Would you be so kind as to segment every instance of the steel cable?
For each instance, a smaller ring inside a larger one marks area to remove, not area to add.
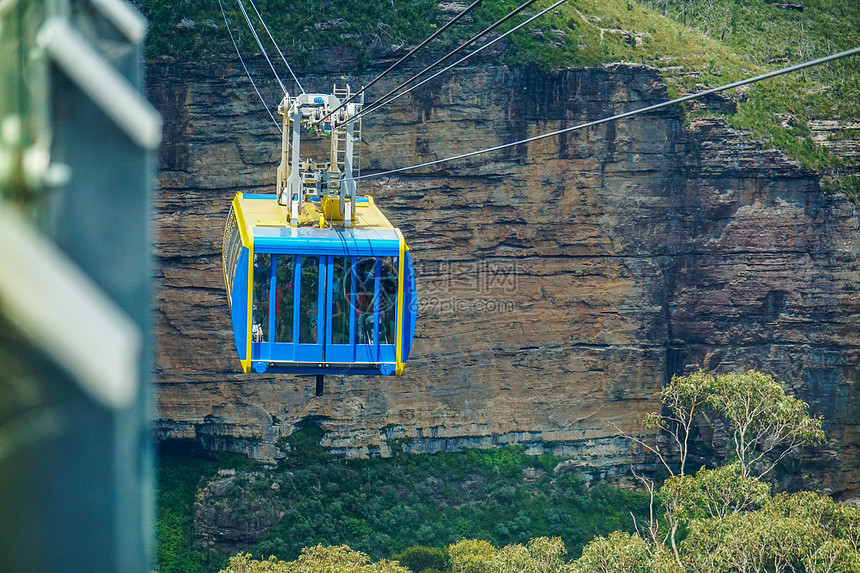
[[[220,9],[225,22],[226,28],[245,72],[253,87],[279,132],[279,133],[283,133],[279,123],[278,123],[265,101],[255,83],[240,53],[238,45],[235,40],[228,22],[221,0],[218,0]]]
[[[263,18],[257,8],[253,0],[249,0],[250,3],[273,44],[297,85],[302,93],[306,93],[304,89],[290,65],[283,54],[279,46],[273,37]]]
[[[463,11],[458,14],[438,30],[398,60],[387,69],[333,110],[318,121],[323,121],[342,108],[377,82],[403,62],[414,54],[467,14],[473,9],[483,2],[483,0],[476,0]]]
[[[242,12],[251,32],[255,39],[262,53],[267,61],[281,88],[283,93],[286,95],[287,91],[268,55],[253,25],[243,4],[242,0],[236,0]]]
[[[457,53],[470,46],[480,39],[524,10],[538,0],[527,0],[526,2],[496,22],[444,56],[432,64],[426,67],[420,72],[399,86],[394,88],[362,111],[362,116],[378,109],[387,103],[383,101],[397,91],[410,84],[428,72],[433,68]]]
[[[355,180],[377,177],[439,164],[500,150],[566,133],[649,112],[669,106],[767,79],[854,55],[860,54],[860,46],[855,48],[813,60],[798,64],[721,86],[627,112],[524,139],[479,150],[419,164],[351,178]]]
[[[557,2],[541,11],[513,28],[455,62],[449,65],[427,78],[380,104],[380,106],[389,104],[442,74],[489,47],[528,24],[549,11],[555,8],[567,0],[558,0]],[[354,117],[349,121],[357,121],[367,113],[374,110],[370,110],[361,112]]]

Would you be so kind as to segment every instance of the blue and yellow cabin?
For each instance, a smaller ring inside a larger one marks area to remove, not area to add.
[[[413,342],[417,302],[414,271],[406,244],[399,230],[393,227],[369,197],[356,197],[353,224],[348,228],[327,225],[319,201],[303,201],[297,226],[286,225],[289,207],[278,204],[277,195],[239,195],[234,197],[224,234],[223,267],[237,352],[244,372],[289,372],[299,374],[401,374]]]

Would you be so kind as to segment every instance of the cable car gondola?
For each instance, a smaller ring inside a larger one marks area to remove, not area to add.
[[[307,374],[401,374],[410,351],[414,334],[417,299],[414,272],[407,245],[399,229],[394,228],[369,196],[358,197],[352,171],[356,157],[354,141],[359,141],[360,126],[349,120],[360,111],[361,103],[341,104],[341,98],[350,96],[349,87],[334,94],[302,94],[294,98],[286,96],[277,110],[283,115],[283,148],[276,194],[235,194],[223,238],[223,269],[237,351],[243,371]],[[331,154],[328,162],[300,161],[299,154],[302,127],[331,137]]]

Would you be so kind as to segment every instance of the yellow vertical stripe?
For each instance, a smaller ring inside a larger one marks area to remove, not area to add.
[[[241,202],[244,194],[238,193],[234,196],[233,203],[233,208],[239,228],[240,236],[243,246],[248,248],[249,254],[248,258],[247,281],[247,301],[246,330],[246,359],[239,359],[244,373],[250,373],[251,369],[251,345],[252,341],[251,336],[252,327],[251,323],[252,317],[253,273],[253,266],[254,252],[253,237],[248,231],[245,220]]]
[[[396,339],[395,343],[396,363],[395,375],[401,375],[404,367],[402,357],[403,323],[404,286],[405,252],[407,248],[405,241],[399,229],[395,229],[399,242],[398,272],[397,305]]]

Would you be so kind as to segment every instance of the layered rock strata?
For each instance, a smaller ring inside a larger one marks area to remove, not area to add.
[[[818,177],[776,151],[765,149],[718,118],[686,120],[678,107],[422,171],[365,180],[362,185],[406,236],[417,268],[420,310],[414,348],[403,377],[331,377],[324,396],[316,398],[312,380],[280,375],[240,375],[219,268],[222,227],[234,192],[272,192],[280,136],[237,63],[228,59],[191,66],[160,64],[149,67],[149,95],[166,118],[158,203],[158,428],[162,439],[195,439],[210,448],[240,451],[271,464],[284,455],[276,440],[303,425],[314,424],[325,430],[324,445],[346,456],[387,455],[392,438],[414,453],[519,443],[534,451],[553,451],[599,473],[618,473],[654,461],[618,432],[647,436],[638,424],[646,412],[660,408],[655,394],[671,376],[698,367],[724,371],[755,367],[775,374],[825,418],[829,444],[805,457],[829,486],[839,491],[860,487],[858,387],[860,380],[860,217],[853,202],[820,192]],[[658,71],[644,66],[618,65],[550,73],[483,64],[444,76],[365,119],[362,158],[365,173],[409,165],[520,139],[665,100],[667,91]],[[371,78],[304,73],[306,89],[325,91],[346,78],[355,86]],[[263,95],[273,106],[279,101],[275,84],[262,82]],[[408,75],[381,81],[382,94]]]

